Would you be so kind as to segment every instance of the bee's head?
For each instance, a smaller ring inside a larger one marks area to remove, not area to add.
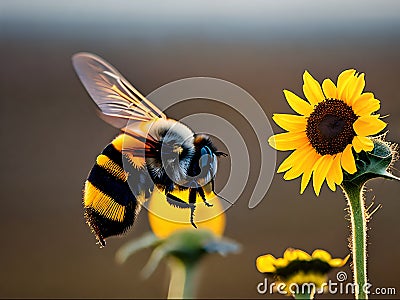
[[[202,134],[194,134],[194,142],[195,152],[188,175],[191,177],[195,178],[196,183],[201,186],[203,186],[210,182],[215,176],[217,171],[217,157],[221,155],[225,155],[224,153],[217,151],[217,148],[213,144],[209,136]]]

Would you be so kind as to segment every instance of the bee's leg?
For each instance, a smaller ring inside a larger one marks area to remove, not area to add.
[[[201,197],[204,203],[207,207],[210,207],[214,205],[210,203],[209,203],[206,198],[205,195],[204,191],[202,187],[198,187],[200,188],[197,188],[197,191]]]
[[[214,186],[214,180],[211,180],[211,185],[213,193],[219,198],[225,201],[231,205],[234,205],[234,203],[219,195],[215,193]]]
[[[197,188],[190,188],[189,191],[189,204],[191,204],[195,205],[196,201],[197,192]]]
[[[196,228],[197,228],[196,224],[194,222],[194,217],[195,207],[197,192],[197,188],[190,188],[189,193],[189,202],[191,213],[190,217],[190,221],[193,227]]]
[[[167,183],[164,187],[165,189],[165,193],[166,195],[173,191],[174,189],[174,185],[172,181],[171,183]]]
[[[166,196],[167,202],[172,206],[179,208],[189,208],[192,206],[181,199],[169,193],[167,193]]]
[[[194,222],[194,217],[195,207],[196,209],[195,205],[192,205],[190,208],[191,212],[190,217],[190,221],[193,227],[197,229],[197,227],[195,223]]]

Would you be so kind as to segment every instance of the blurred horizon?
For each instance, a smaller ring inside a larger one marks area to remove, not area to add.
[[[250,2],[243,0],[224,2],[216,2],[211,0],[183,2],[176,0],[160,1],[156,0],[146,1],[132,1],[118,0],[113,2],[90,0],[84,2],[76,0],[57,2],[46,0],[32,1],[26,0],[6,1],[1,2],[0,21],[3,34],[20,36],[28,38],[32,35],[52,35],[63,34],[62,38],[103,38],[140,37],[146,39],[156,39],[164,36],[195,35],[205,38],[227,39],[240,37],[246,40],[282,40],[286,38],[312,40],[327,35],[334,39],[337,33],[345,37],[359,33],[365,39],[372,33],[379,33],[384,36],[391,35],[399,36],[398,28],[400,21],[397,13],[400,9],[400,2],[393,0],[375,1],[371,0],[363,1],[316,1],[312,0],[300,1],[268,1],[258,0]]]

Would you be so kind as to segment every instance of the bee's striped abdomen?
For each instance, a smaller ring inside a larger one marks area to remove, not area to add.
[[[110,236],[124,233],[134,222],[140,207],[127,182],[128,178],[128,174],[123,167],[123,158],[119,141],[123,137],[119,136],[103,150],[101,154],[97,157],[96,162],[89,174],[88,178],[85,183],[84,196],[85,217],[88,224],[95,234],[101,245],[105,245],[104,239]]]

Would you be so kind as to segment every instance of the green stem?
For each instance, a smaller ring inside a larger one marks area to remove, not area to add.
[[[297,293],[292,296],[296,299],[306,299],[311,300],[309,299],[314,299],[315,291],[315,289],[309,290],[311,289],[307,287],[303,288],[302,286],[301,292],[302,291],[301,293]]]
[[[182,299],[183,297],[184,286],[185,278],[185,267],[183,263],[179,260],[171,256],[168,260],[168,265],[170,269],[171,273],[168,294],[168,299]]]
[[[295,294],[294,297],[296,299],[309,299],[307,300],[313,299],[313,298],[310,293],[297,293],[299,294]]]
[[[185,265],[185,281],[183,293],[183,298],[186,299],[194,299],[195,297],[195,285],[196,265],[192,263]]]
[[[357,184],[347,181],[343,181],[342,187],[347,196],[349,206],[351,213],[351,224],[352,228],[351,247],[353,262],[354,282],[358,288],[356,288],[356,299],[368,299],[368,296],[365,292],[364,288],[367,284],[366,247],[366,237],[367,233],[365,208],[362,190],[363,184]]]
[[[168,295],[168,299],[194,299],[195,291],[195,283],[196,265],[192,263],[184,263],[179,259],[172,257],[168,261],[168,265],[170,269],[171,273]]]

